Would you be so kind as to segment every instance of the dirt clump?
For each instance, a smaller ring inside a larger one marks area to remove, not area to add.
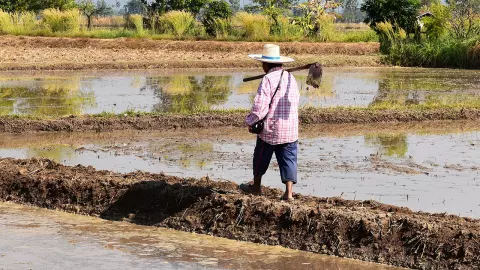
[[[227,181],[212,181],[207,177],[200,179],[186,179],[157,174],[138,172],[121,174],[78,165],[74,167],[64,166],[45,159],[34,159],[20,160],[7,158],[0,160],[0,199],[97,216],[114,220],[124,220],[146,225],[152,225],[258,243],[273,245],[338,256],[420,269],[478,269],[480,265],[480,223],[476,220],[449,215],[414,212],[408,209],[379,203],[374,201],[349,201],[338,198],[322,198],[297,195],[294,202],[280,202],[279,198],[282,192],[276,189],[264,188],[265,195],[260,197],[242,194],[235,183]]]

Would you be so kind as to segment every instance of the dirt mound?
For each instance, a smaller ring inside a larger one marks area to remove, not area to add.
[[[5,116],[0,118],[0,132],[9,133],[19,133],[45,131],[59,131],[68,132],[130,130],[158,130],[173,129],[204,128],[237,127],[245,127],[244,118],[247,112],[213,112],[190,115],[149,115],[104,117],[90,116],[74,116],[56,119],[43,120]],[[300,109],[299,119],[302,126],[325,123],[339,124],[348,123],[407,122],[441,120],[478,120],[480,116],[480,109],[450,108],[421,109],[407,108],[400,110],[384,110],[337,108],[331,109]]]
[[[212,181],[208,178],[198,179],[185,179],[167,176],[163,174],[151,174],[139,172],[127,174],[120,174],[81,166],[67,167],[45,159],[18,160],[14,159],[0,159],[0,199],[98,216],[115,220],[125,220],[141,224],[158,226],[272,245],[279,245],[296,249],[420,269],[478,269],[480,265],[480,223],[476,220],[445,215],[418,213],[406,209],[370,201],[347,201],[337,198],[319,198],[298,195],[294,203],[279,202],[280,190],[264,188],[265,196],[256,197],[240,194],[235,183]]]
[[[212,41],[171,41],[144,39],[129,39],[125,38],[113,39],[70,38],[44,37],[27,37],[3,36],[0,41],[0,46],[6,46],[32,48],[39,48],[43,47],[54,48],[85,48],[108,49],[160,50],[177,51],[202,52],[224,52],[247,53],[261,52],[265,42],[234,42]],[[379,52],[379,44],[374,42],[370,43],[318,43],[296,42],[280,42],[282,49],[282,53],[299,55],[300,54],[309,54],[313,55],[330,54],[358,55],[375,54]]]

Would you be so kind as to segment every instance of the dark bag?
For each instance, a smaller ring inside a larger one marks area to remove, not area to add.
[[[279,83],[270,102],[269,107],[269,111],[268,111],[266,116],[262,119],[253,124],[250,128],[250,132],[255,134],[259,134],[263,131],[264,127],[264,122],[267,117],[269,112],[275,96],[281,85],[282,80],[284,71],[282,71]]]

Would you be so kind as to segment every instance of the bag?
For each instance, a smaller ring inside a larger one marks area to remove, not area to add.
[[[250,128],[250,133],[256,134],[260,134],[263,131],[264,127],[264,122],[267,117],[269,112],[267,112],[267,115],[262,119],[253,124]],[[274,98],[281,85],[282,80],[284,71],[282,71],[279,83],[276,89],[269,105],[269,109],[270,111],[271,106],[273,102],[273,98]]]

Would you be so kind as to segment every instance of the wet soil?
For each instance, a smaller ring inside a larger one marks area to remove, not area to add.
[[[127,130],[157,130],[202,128],[245,127],[244,119],[248,112],[221,112],[201,113],[189,115],[178,114],[144,115],[139,114],[135,116],[123,115],[102,117],[98,116],[73,116],[50,119],[21,118],[6,116],[0,117],[0,133],[21,133],[47,131],[63,132],[104,131]],[[386,122],[396,123],[401,122],[445,120],[476,120],[480,118],[480,109],[470,108],[445,108],[417,109],[408,107],[401,110],[392,110],[388,109],[382,110],[340,108],[326,109],[301,109],[299,115],[300,125],[305,126],[319,124],[367,123]]]
[[[106,171],[98,171],[91,167],[78,166],[72,167],[64,166],[45,159],[0,159],[0,199],[103,217],[114,220],[123,220],[146,225],[151,225],[271,245],[280,245],[290,248],[420,269],[475,269],[480,267],[480,225],[478,220],[442,214],[428,214],[371,201],[349,201],[338,198],[322,198],[297,195],[294,202],[287,203],[278,200],[282,192],[278,189],[264,188],[264,195],[260,197],[241,194],[236,184],[228,181],[212,181],[207,177],[199,179],[173,177],[162,174],[152,174],[141,172],[122,174]]]
[[[176,68],[235,68],[258,67],[258,63],[245,57],[248,53],[261,52],[264,43],[258,42],[230,42],[208,41],[157,41],[146,39],[107,39],[30,37],[0,36],[0,70],[70,70],[93,69],[143,69]],[[378,43],[280,43],[283,53],[290,55],[297,60],[296,64],[305,64],[318,61],[327,66],[380,66],[379,47]]]

